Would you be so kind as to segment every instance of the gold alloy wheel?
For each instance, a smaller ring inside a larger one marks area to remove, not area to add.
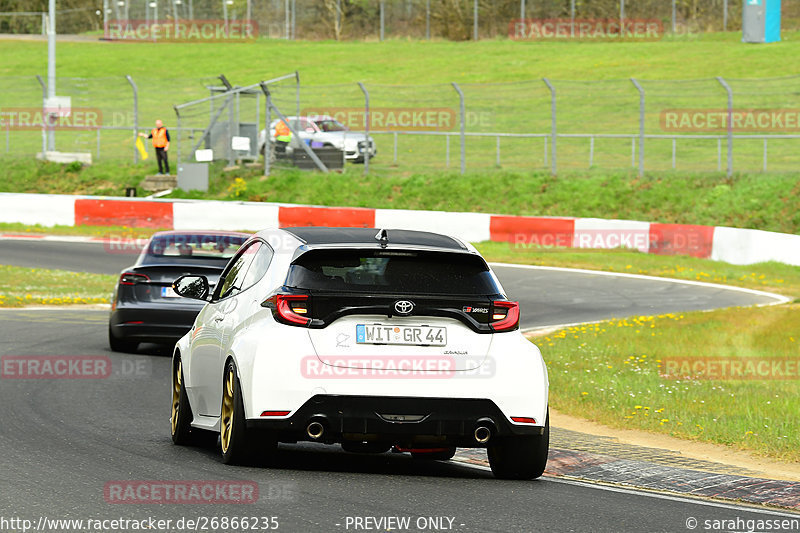
[[[176,433],[178,425],[178,420],[180,413],[180,399],[182,384],[182,365],[179,359],[176,365],[176,369],[173,375],[171,422],[171,430],[173,435]]]
[[[221,431],[220,435],[221,441],[221,445],[223,453],[227,452],[230,443],[233,426],[234,404],[234,384],[235,374],[232,366],[230,366],[227,371],[224,382],[221,415]]]

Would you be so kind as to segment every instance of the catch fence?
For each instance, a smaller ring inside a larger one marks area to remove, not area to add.
[[[403,85],[360,84],[304,85],[301,75],[292,74],[268,84],[274,113],[266,109],[267,96],[259,83],[226,86],[220,79],[57,78],[58,94],[70,97],[72,113],[54,132],[56,150],[67,152],[91,152],[95,159],[139,162],[135,146],[136,132],[149,130],[156,118],[164,121],[177,143],[172,151],[188,162],[198,148],[214,148],[215,158],[232,163],[243,156],[232,148],[232,137],[249,137],[248,160],[258,160],[265,124],[277,118],[278,109],[286,116],[333,116],[356,132],[367,131],[374,138],[379,152],[370,162],[370,171],[409,173],[434,170],[491,171],[495,169],[564,171],[594,168],[643,172],[654,171],[715,172],[796,171],[800,157],[800,76],[764,79],[711,78],[691,80],[652,80],[630,79],[583,81],[541,79],[508,83]],[[46,147],[46,129],[35,117],[50,110],[43,108],[44,81],[33,77],[0,77],[0,137],[0,154],[9,157],[34,157]],[[29,113],[30,123],[20,124],[21,112]]]

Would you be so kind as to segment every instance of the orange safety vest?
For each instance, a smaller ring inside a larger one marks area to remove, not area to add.
[[[276,126],[276,140],[285,142],[289,142],[291,139],[291,131],[288,126],[285,122],[281,120]]]
[[[167,128],[163,127],[159,129],[155,128],[151,130],[152,139],[152,143],[154,147],[159,148],[165,147],[168,143],[167,138]]]

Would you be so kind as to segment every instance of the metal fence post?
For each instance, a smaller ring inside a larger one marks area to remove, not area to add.
[[[126,75],[126,78],[133,90],[133,142],[134,164],[137,164],[139,160],[139,153],[136,144],[138,133],[138,87],[130,75]]]
[[[175,144],[177,145],[176,154],[176,159],[175,166],[177,175],[177,170],[180,166],[181,156],[181,149],[180,151],[182,135],[181,124],[181,118],[178,106],[177,108],[174,104],[173,108],[176,114],[177,141]]]
[[[291,5],[291,40],[296,40],[296,0],[292,0]]]
[[[430,0],[426,0],[426,40],[430,40],[430,35],[431,37],[430,30]]]
[[[625,8],[625,0],[620,0],[620,38],[624,37],[625,33],[624,30]]]
[[[268,177],[270,175],[271,167],[270,169],[272,152],[271,139],[271,110],[272,104],[271,99],[271,95],[266,85],[262,85],[262,90],[266,96],[265,119],[265,133],[266,131],[264,146],[264,176]]]
[[[42,124],[42,156],[44,159],[47,149],[47,137],[46,124],[44,119],[45,115],[45,102],[47,98],[47,87],[43,79],[40,75],[36,75],[36,78],[40,84],[43,92],[42,97],[43,98],[42,103],[43,110],[42,117],[43,117]]]
[[[570,37],[574,37],[575,14],[576,11],[575,0],[571,0],[570,11]]]
[[[723,31],[727,31],[728,21],[728,0],[723,0]]]
[[[381,0],[379,5],[380,15],[379,13],[380,21],[380,41],[384,41],[385,29],[385,1]]]
[[[364,175],[368,174],[369,170],[370,151],[371,145],[369,140],[370,122],[370,106],[369,93],[368,91],[362,82],[357,82],[364,95],[365,99],[365,134],[364,157]],[[358,146],[357,144],[356,150],[358,150]]]
[[[284,23],[285,39],[290,41],[290,0],[284,0],[284,16],[285,20]]]
[[[551,138],[551,171],[554,176],[557,174],[557,121],[556,96],[556,92],[555,88],[547,78],[543,78],[543,81],[551,92]]]
[[[677,14],[676,3],[677,0],[672,0],[671,11],[671,25],[673,37],[676,32],[676,18]]]
[[[234,151],[232,145],[232,141],[234,134],[234,108],[235,104],[234,100],[235,96],[231,94],[230,98],[230,103],[228,107],[228,136],[227,140],[228,156],[228,161],[229,167],[233,167],[235,164],[235,156]]]
[[[458,95],[460,100],[460,125],[461,167],[461,174],[464,175],[466,167],[465,158],[465,99],[462,91],[456,82],[451,82]]]
[[[631,78],[631,81],[639,92],[640,101],[639,106],[639,163],[638,176],[642,177],[644,172],[645,142],[645,92],[643,88],[635,78]]]
[[[473,15],[473,40],[476,41],[478,40],[478,0],[474,0]]]
[[[733,115],[733,93],[732,89],[726,81],[721,77],[716,77],[717,80],[727,92],[728,106],[727,133],[728,146],[727,155],[727,176],[731,178],[733,170],[733,125],[732,121]]]
[[[300,81],[299,72],[295,70],[296,86],[296,115],[299,119],[300,113]]]

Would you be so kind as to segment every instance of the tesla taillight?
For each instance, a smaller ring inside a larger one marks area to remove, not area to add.
[[[309,314],[309,304],[307,295],[292,295],[276,294],[262,304],[272,308],[275,318],[284,323],[292,325],[307,326],[311,323],[311,319],[305,316]]]
[[[141,283],[149,281],[149,277],[143,274],[139,274],[130,272],[126,272],[121,274],[119,282],[122,285],[133,285],[137,283]]]
[[[517,329],[519,322],[519,306],[518,302],[504,301],[493,301],[492,304],[490,325],[493,331],[497,332],[508,331]]]

